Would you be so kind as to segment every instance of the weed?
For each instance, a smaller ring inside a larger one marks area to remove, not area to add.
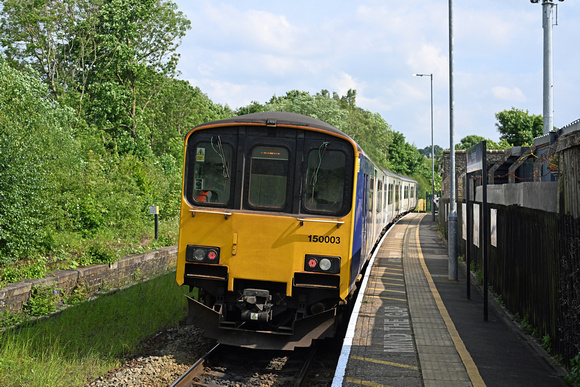
[[[529,316],[527,315],[526,314],[521,322],[520,326],[523,331],[528,334],[535,337],[538,337],[538,333],[537,329],[533,327],[533,326],[529,321]]]
[[[548,352],[549,354],[552,350],[552,341],[550,335],[546,335],[542,338],[542,342],[541,344],[542,348]]]
[[[65,299],[65,303],[69,305],[75,305],[83,301],[87,298],[89,294],[89,290],[85,283],[78,283],[72,290],[70,294]]]
[[[0,328],[5,328],[17,325],[27,320],[27,316],[25,314],[19,313],[15,314],[8,312],[0,312]]]
[[[51,313],[55,311],[59,302],[62,302],[62,297],[60,289],[46,286],[34,286],[30,292],[30,298],[23,306],[23,310],[31,316],[42,316]]]
[[[501,295],[497,295],[497,300],[500,304],[501,305],[505,306],[505,303]]]
[[[133,281],[139,281],[143,278],[143,274],[141,270],[139,269],[138,269],[133,273],[132,278],[133,276]]]
[[[87,249],[87,255],[90,256],[93,263],[105,264],[109,264],[113,263],[118,260],[117,254],[114,248],[108,244],[104,242],[98,241],[94,241]]]
[[[482,285],[483,283],[483,270],[478,268],[476,271],[476,278],[479,285]]]
[[[580,353],[578,353],[574,358],[570,359],[570,371],[567,376],[566,374],[565,381],[568,385],[569,384],[580,382]]]
[[[106,280],[103,280],[100,285],[98,290],[100,291],[98,292],[108,292],[111,288],[111,287],[107,282]]]

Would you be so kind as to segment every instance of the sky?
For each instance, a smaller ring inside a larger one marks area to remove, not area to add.
[[[306,91],[314,95],[324,89],[343,95],[351,88],[357,91],[356,106],[378,114],[395,130],[403,134],[408,142],[421,149],[431,145],[431,94],[430,77],[414,77],[416,73],[433,74],[433,142],[443,148],[450,148],[449,0],[429,0],[382,1],[310,0],[242,0],[230,1],[208,0],[173,0],[192,23],[180,47],[179,77],[198,87],[214,102],[236,109],[256,101],[263,104],[273,96],[282,96],[292,90]],[[543,113],[543,36],[541,3],[534,4],[527,0],[454,0],[453,5],[453,102],[454,144],[469,135],[475,134],[499,142],[495,114],[513,107],[539,115]],[[554,106],[554,125],[559,128],[580,119],[580,0],[568,0],[563,2],[557,1],[557,25],[553,27]]]

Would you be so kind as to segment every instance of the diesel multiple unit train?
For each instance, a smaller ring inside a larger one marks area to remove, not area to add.
[[[417,182],[377,166],[351,138],[327,123],[302,115],[284,112],[271,112],[244,115],[196,126],[186,137],[177,270],[177,284],[190,286],[188,321],[206,330],[205,335],[226,344],[256,348],[289,349],[299,346],[310,346],[313,339],[333,336],[357,286],[361,272],[384,228],[396,218],[414,208],[417,202]]]

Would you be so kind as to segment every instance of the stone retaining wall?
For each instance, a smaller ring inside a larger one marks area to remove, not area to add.
[[[123,258],[114,264],[106,265],[96,265],[79,268],[75,270],[59,270],[42,279],[25,280],[21,282],[12,284],[0,289],[0,312],[19,313],[30,297],[31,288],[42,286],[58,289],[63,295],[69,295],[76,289],[82,288],[89,295],[102,291],[118,288],[128,284],[137,282],[163,274],[175,269],[177,258],[177,245],[175,245],[142,254],[131,255]]]

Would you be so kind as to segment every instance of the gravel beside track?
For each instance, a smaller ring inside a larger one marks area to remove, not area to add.
[[[199,357],[203,355],[214,345],[214,341],[203,338],[201,330],[193,326],[180,326],[162,331],[144,341],[140,353],[127,360],[122,367],[110,371],[87,385],[91,387],[120,386],[125,387],[148,386],[169,386],[192,365]]]

